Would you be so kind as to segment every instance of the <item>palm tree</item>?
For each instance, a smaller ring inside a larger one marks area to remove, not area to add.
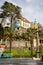
[[[27,34],[29,38],[31,46],[31,56],[32,56],[33,44],[33,38],[37,35],[33,33],[36,32],[36,29],[32,28],[28,28],[27,30]]]
[[[18,6],[13,5],[13,4],[6,1],[5,1],[4,5],[0,8],[4,11],[0,14],[4,17],[6,16],[10,16],[11,18],[11,26],[10,39],[10,51],[11,53],[11,48],[12,44],[11,46],[12,40],[12,22],[14,17],[15,19],[15,16],[20,15],[21,11],[21,8]]]

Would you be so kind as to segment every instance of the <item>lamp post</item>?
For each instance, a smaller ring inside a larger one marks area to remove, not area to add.
[[[36,57],[39,58],[40,56],[39,44],[39,38],[38,27],[38,23],[36,19],[35,18],[34,24],[34,28],[37,29],[36,35],[37,33],[37,39],[36,50]]]
[[[38,28],[37,31],[37,46],[36,53],[37,51],[36,57],[39,58],[40,58],[40,54],[39,45],[39,39]]]

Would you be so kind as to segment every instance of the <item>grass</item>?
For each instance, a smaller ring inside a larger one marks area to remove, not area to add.
[[[27,49],[12,49],[11,52],[14,58],[15,57],[31,57],[31,51]],[[32,56],[36,56],[36,51],[33,51],[32,54]],[[5,50],[4,53],[9,53],[9,50]],[[43,55],[43,50],[41,50],[41,55]]]
[[[43,50],[41,50],[41,55],[43,55]]]

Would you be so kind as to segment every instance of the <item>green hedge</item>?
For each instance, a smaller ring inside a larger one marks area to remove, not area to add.
[[[41,50],[41,55],[43,55],[43,50]]]
[[[13,49],[11,50],[12,56],[13,57],[31,57],[31,50],[25,49]],[[36,51],[34,51],[36,50],[32,51],[32,57],[35,56],[36,56]],[[5,50],[4,53],[9,53],[9,50]],[[43,55],[43,50],[41,50],[41,55]]]
[[[31,57],[31,52],[30,51],[26,49],[27,50],[12,50],[13,56],[14,57]]]
[[[13,54],[13,57],[31,57],[31,51],[27,49],[12,49],[11,53]],[[9,50],[5,50],[4,53],[9,53]]]

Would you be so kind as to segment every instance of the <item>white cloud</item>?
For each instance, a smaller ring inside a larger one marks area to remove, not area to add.
[[[43,17],[43,12],[37,11],[34,15],[34,19],[36,17],[40,23],[41,21],[42,23]]]
[[[31,0],[26,0],[26,2],[31,2]]]
[[[40,24],[41,23],[43,23],[42,20],[43,22],[43,13],[41,9],[40,11],[40,8],[33,6],[28,5],[28,7],[27,5],[24,9],[23,7],[23,12],[22,13],[24,17],[25,17],[32,22],[34,22],[35,17],[36,18]],[[43,24],[42,24],[42,25],[43,25]]]
[[[25,9],[23,6],[22,10],[22,14],[25,14],[23,15],[28,14],[25,16],[27,16],[31,15],[32,17],[35,11],[35,9],[30,6],[26,6]]]
[[[24,11],[29,13],[32,14],[34,12],[32,8],[31,7],[28,7],[24,8]]]

